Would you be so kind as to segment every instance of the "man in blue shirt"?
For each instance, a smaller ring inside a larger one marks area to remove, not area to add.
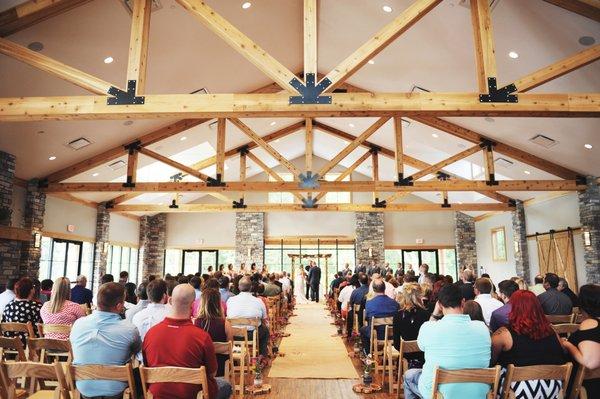
[[[382,278],[378,278],[373,281],[373,287],[374,297],[366,302],[365,311],[366,311],[367,325],[360,328],[360,333],[363,345],[367,354],[370,352],[370,326],[372,317],[393,317],[399,310],[399,303],[385,295],[385,283]],[[385,332],[385,326],[376,326],[376,328],[378,339],[383,339]]]
[[[124,309],[125,288],[122,284],[111,282],[100,286],[97,296],[98,310],[91,315],[77,320],[74,324],[70,336],[72,347],[74,365],[86,365],[90,364],[105,365],[124,365],[130,360],[132,355],[141,350],[141,340],[137,328],[128,321],[121,319],[120,314]],[[113,397],[120,396],[127,386],[126,382],[102,380],[77,381],[77,388],[84,397]]]
[[[226,303],[228,299],[234,295],[229,289],[230,279],[226,276],[221,276],[219,279],[221,300],[222,302]]]
[[[93,298],[93,294],[91,290],[86,288],[87,283],[87,279],[85,275],[81,275],[77,277],[76,284],[71,291],[71,301],[80,304],[85,304],[90,308]]]
[[[431,398],[434,371],[437,366],[443,369],[484,368],[489,366],[491,354],[491,340],[489,331],[484,322],[471,320],[469,315],[461,314],[464,301],[461,290],[457,285],[452,284],[443,287],[438,294],[438,301],[430,320],[421,326],[417,340],[419,348],[425,353],[425,361],[423,369],[409,369],[404,375],[404,391],[405,399]],[[453,383],[440,385],[440,391],[445,399],[485,398],[489,389],[489,385],[478,383]]]
[[[350,297],[348,308],[347,329],[349,338],[351,335],[354,321],[353,306],[356,305],[362,305],[357,313],[358,319],[358,328],[360,329],[362,326],[363,315],[365,303],[365,299],[368,292],[369,286],[369,279],[367,275],[361,272],[358,277],[360,287],[355,289],[352,293]]]

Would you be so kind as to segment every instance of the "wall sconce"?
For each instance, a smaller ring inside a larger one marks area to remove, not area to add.
[[[514,251],[516,255],[519,251],[519,242],[518,240],[514,240]]]
[[[368,252],[368,256],[371,258],[373,258],[373,251],[372,247],[369,247]]]
[[[591,236],[590,231],[584,230],[583,232],[583,236],[584,246],[591,246]]]
[[[34,234],[34,247],[36,248],[40,248],[41,246],[41,240],[42,236],[41,233],[37,232],[35,233]]]

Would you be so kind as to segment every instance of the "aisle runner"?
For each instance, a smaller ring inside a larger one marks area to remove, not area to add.
[[[339,336],[332,337],[336,332],[336,326],[329,324],[332,320],[328,315],[322,304],[308,304],[306,305],[297,305],[295,311],[297,315],[290,319],[291,323],[286,329],[291,335],[283,339],[279,349],[285,356],[276,358],[271,368],[268,376],[272,378],[354,379],[359,377],[347,354],[346,348]]]

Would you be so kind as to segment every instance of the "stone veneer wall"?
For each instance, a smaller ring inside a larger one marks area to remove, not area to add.
[[[96,235],[96,243],[94,251],[93,276],[93,287],[95,293],[100,285],[100,279],[106,272],[107,265],[108,245],[109,236],[110,214],[106,207],[106,203],[100,203],[97,208]],[[118,276],[115,276],[115,280],[118,280]]]
[[[515,260],[516,272],[518,276],[524,278],[529,284],[530,280],[530,263],[528,250],[525,215],[525,210],[523,202],[520,200],[516,200],[516,204],[515,208],[512,212],[512,226],[514,239],[518,246],[518,250],[515,254]],[[512,245],[510,242],[508,245]]]
[[[385,261],[384,244],[384,216],[383,212],[355,212],[355,219],[356,247],[356,263],[367,267],[372,259],[376,265],[383,266]],[[372,248],[372,256],[369,256],[369,248]]]
[[[38,180],[32,180],[27,184],[27,189],[24,212],[24,228],[31,231],[33,235],[37,233],[41,234],[43,226],[46,200],[46,194],[41,191],[39,187]],[[36,248],[34,241],[22,242],[21,257],[21,271],[28,276],[39,277],[39,269],[41,254],[41,246]]]
[[[163,213],[152,216],[144,216],[140,218],[139,243],[139,261],[142,267],[142,278],[144,279],[149,275],[158,275],[162,276],[164,272],[164,256],[166,245],[166,235],[167,215]]]
[[[238,267],[242,263],[246,263],[246,269],[249,269],[250,264],[254,262],[260,268],[264,263],[264,244],[265,222],[265,214],[260,212],[236,212],[236,226],[235,249],[235,262]],[[250,249],[250,255],[247,253]]]
[[[15,159],[13,155],[0,151],[0,226],[11,226],[11,217],[13,190],[14,183]],[[3,290],[7,280],[14,277],[19,277],[20,273],[21,242],[13,240],[0,239],[0,288]]]
[[[587,176],[587,190],[579,192],[578,196],[579,202],[579,209],[581,225],[584,232],[587,231],[590,235],[591,245],[587,246],[584,245],[584,253],[586,277],[587,283],[600,283],[600,187],[596,182],[596,177]]]
[[[477,265],[476,238],[475,222],[474,218],[461,212],[455,212],[455,240],[457,261],[459,270],[468,267],[472,268],[477,276],[479,272]]]

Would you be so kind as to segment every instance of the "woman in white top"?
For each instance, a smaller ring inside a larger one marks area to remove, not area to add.
[[[341,312],[343,318],[347,318],[348,310],[348,306],[351,295],[354,290],[360,286],[358,278],[358,274],[354,274],[350,279],[349,284],[344,287],[340,292],[338,296],[338,300],[341,304]]]

